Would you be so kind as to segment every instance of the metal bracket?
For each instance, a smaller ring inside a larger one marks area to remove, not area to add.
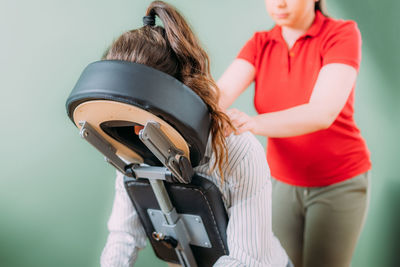
[[[166,180],[167,182],[171,182],[173,181],[172,174],[168,169],[169,168],[164,167],[146,166],[134,165],[132,166],[128,166],[130,172],[132,172],[134,177],[137,178],[144,178],[150,180]]]
[[[173,175],[179,182],[184,183],[189,183],[193,175],[193,170],[188,159],[184,155],[183,151],[179,150],[163,132],[160,128],[160,124],[156,122],[152,121],[148,121],[143,129],[139,133],[139,138],[160,161],[170,170]]]
[[[121,172],[127,176],[132,177],[132,174],[126,171],[127,164],[120,158],[116,154],[116,149],[103,137],[99,134],[97,132],[88,122],[84,121],[78,123],[81,125],[80,136],[87,141],[92,145],[100,152],[105,156],[105,160],[116,168]]]
[[[93,146],[100,152],[104,155],[106,161],[112,165],[125,175],[129,177],[144,178],[154,180],[165,180],[169,182],[173,181],[171,172],[165,167],[144,166],[140,166],[138,163],[130,164],[125,163],[120,157],[116,155],[116,149],[103,137],[87,122],[83,121],[84,122],[80,122],[81,128],[80,132],[80,136],[87,141]]]
[[[177,214],[183,222],[185,226],[188,233],[189,239],[190,244],[202,247],[211,248],[211,244],[203,222],[200,216],[188,214]],[[148,209],[147,211],[150,219],[154,227],[155,231],[172,237],[177,238],[175,231],[174,225],[169,225],[162,211],[153,209]]]

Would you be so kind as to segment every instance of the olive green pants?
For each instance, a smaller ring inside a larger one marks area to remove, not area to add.
[[[292,261],[295,267],[350,267],[352,256],[366,216],[369,199],[370,171],[345,181],[324,187],[301,187],[289,185],[273,179],[272,204],[272,224],[273,230]]]

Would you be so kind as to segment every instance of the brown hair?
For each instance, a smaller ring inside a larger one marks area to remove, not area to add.
[[[328,15],[326,7],[326,1],[324,0],[317,0],[319,1],[315,2],[315,11],[317,11],[317,10],[321,12],[324,16],[328,17]]]
[[[216,156],[216,160],[212,168],[213,171],[217,165],[223,182],[224,179],[222,169],[223,164],[227,161],[228,157],[224,133],[225,126],[233,127],[227,115],[218,108],[219,92],[217,86],[210,73],[209,57],[199,44],[198,40],[185,20],[174,7],[161,1],[153,1],[148,8],[145,14],[154,18],[157,15],[165,27],[158,26],[146,25],[138,29],[129,31],[121,35],[110,47],[103,57],[108,60],[124,60],[144,64],[164,72],[176,78],[193,90],[196,94],[200,96],[207,106],[211,116],[211,122],[212,148]]]

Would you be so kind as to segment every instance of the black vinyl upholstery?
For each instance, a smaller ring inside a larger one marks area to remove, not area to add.
[[[207,107],[200,97],[189,88],[173,77],[155,69],[145,65],[125,61],[107,60],[90,63],[83,72],[67,100],[66,104],[68,116],[73,120],[73,112],[78,105],[84,102],[95,100],[110,100],[129,104],[138,107],[151,113],[159,117],[175,128],[185,139],[189,145],[190,153],[190,160],[193,166],[197,166],[204,154],[208,138],[210,127],[210,115]],[[142,155],[148,153],[136,147],[138,154]]]
[[[201,216],[210,240],[212,248],[208,248],[190,245],[198,265],[203,267],[212,266],[219,257],[228,254],[226,231],[228,219],[220,191],[212,182],[201,176],[195,175],[190,184],[170,183],[164,183],[171,199],[172,204],[180,214],[193,214]],[[130,198],[134,206],[138,213],[147,235],[156,254],[160,259],[170,262],[179,263],[175,251],[154,240],[151,235],[154,230],[151,221],[147,212],[148,209],[160,209],[151,187],[147,179],[136,179],[125,176],[125,187]]]

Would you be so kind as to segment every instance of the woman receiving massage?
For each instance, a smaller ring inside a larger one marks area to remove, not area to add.
[[[249,132],[239,135],[224,136],[226,127],[233,127],[229,119],[218,107],[219,93],[215,82],[210,74],[209,59],[183,17],[171,6],[161,1],[153,1],[147,9],[143,27],[123,33],[110,47],[104,55],[104,60],[117,60],[128,61],[146,65],[171,75],[193,90],[207,105],[211,118],[211,128],[205,156],[195,170],[214,183],[219,187],[229,216],[227,231],[227,239],[229,254],[219,258],[214,266],[291,266],[289,259],[277,238],[272,234],[271,215],[271,182],[269,169],[265,157],[264,149],[254,136]],[[109,235],[101,257],[101,266],[132,266],[135,262],[139,250],[146,245],[146,235],[138,216],[124,188],[123,175],[118,172],[116,177],[115,198],[111,215],[108,223]],[[155,15],[161,20],[163,27],[155,25]],[[137,127],[134,134],[141,130]]]

